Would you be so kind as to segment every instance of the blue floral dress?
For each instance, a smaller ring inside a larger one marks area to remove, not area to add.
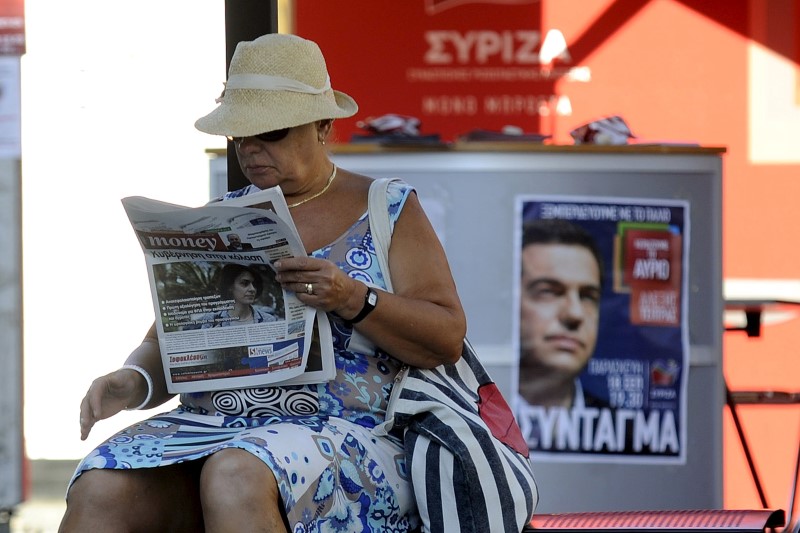
[[[384,421],[389,392],[402,363],[381,351],[346,324],[332,318],[331,322],[337,374],[333,380],[321,384],[284,387],[269,387],[182,394],[180,407],[127,427],[98,446],[79,464],[72,481],[88,469],[124,469],[157,467],[205,457],[221,449],[233,447],[246,450],[262,460],[274,472],[293,533],[328,532],[407,532],[419,524],[400,439],[374,436],[372,428]],[[367,212],[348,231],[333,243],[312,253],[314,257],[330,260],[354,278],[380,288],[386,288],[372,242]],[[388,195],[391,224],[395,223],[412,188],[404,184],[391,184]],[[227,198],[241,196],[254,190],[252,186],[228,194]]]

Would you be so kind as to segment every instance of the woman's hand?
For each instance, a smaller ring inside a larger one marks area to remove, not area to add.
[[[147,385],[142,375],[137,371],[127,368],[122,368],[94,380],[88,390],[80,405],[80,420],[81,440],[86,440],[92,428],[96,422],[110,417],[130,406],[137,406],[145,397]]]
[[[295,292],[299,300],[306,304],[326,312],[335,312],[341,316],[347,317],[356,315],[363,304],[366,287],[363,283],[358,282],[348,276],[331,261],[309,257],[294,257],[277,260],[274,264],[277,273],[276,278],[285,290]]]

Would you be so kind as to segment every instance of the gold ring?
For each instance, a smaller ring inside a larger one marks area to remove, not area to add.
[[[306,283],[305,286],[305,290],[306,294],[311,295],[313,295],[314,294],[313,289],[313,284],[311,283]]]

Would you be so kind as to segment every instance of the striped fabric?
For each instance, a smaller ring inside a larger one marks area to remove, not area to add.
[[[527,447],[507,405],[499,393],[488,394],[491,404],[486,403],[485,389],[497,390],[467,341],[459,363],[445,365],[429,370],[411,368],[399,384],[387,417],[393,415],[394,427],[404,428],[404,442],[413,487],[425,531],[435,532],[518,533],[530,522],[538,496]],[[497,424],[497,418],[485,419],[485,412],[494,414],[505,411],[505,422]]]
[[[525,441],[508,405],[482,365],[469,342],[465,338],[462,356],[458,363],[442,365],[434,369],[404,368],[393,388],[387,411],[386,423],[374,429],[378,434],[402,428],[407,461],[424,533],[456,532],[465,533],[519,533],[531,520],[538,498],[538,494]],[[369,197],[370,228],[376,253],[383,272],[388,272],[388,252],[391,236],[386,195],[389,178],[373,182]],[[387,288],[391,291],[391,279],[386,279]]]

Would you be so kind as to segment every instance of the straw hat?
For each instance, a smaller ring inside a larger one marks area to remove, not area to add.
[[[323,119],[350,117],[357,112],[358,106],[350,96],[331,88],[325,60],[317,44],[297,36],[284,34],[268,34],[251,41],[239,42],[231,60],[228,79],[223,95],[217,100],[220,104],[215,110],[194,122],[198,130],[211,134],[241,137],[251,136],[274,130],[297,126]]]

